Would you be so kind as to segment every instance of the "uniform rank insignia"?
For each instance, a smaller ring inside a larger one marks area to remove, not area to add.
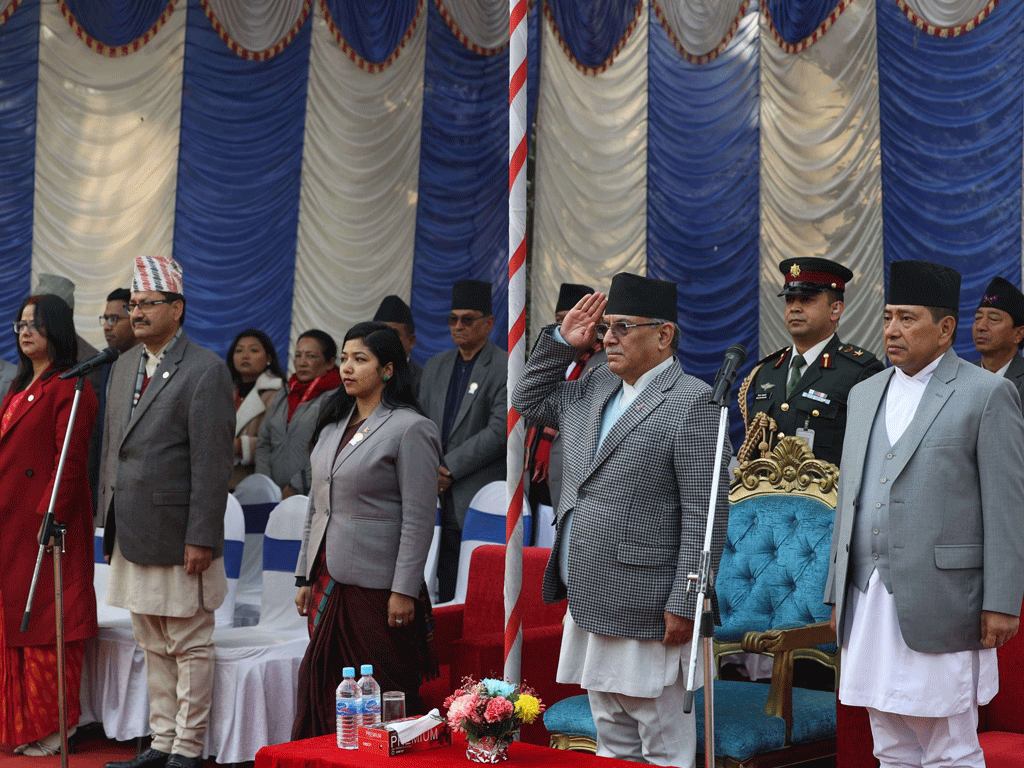
[[[823,369],[832,369],[834,365],[833,359],[831,353],[826,352],[821,355],[821,362],[819,367]]]

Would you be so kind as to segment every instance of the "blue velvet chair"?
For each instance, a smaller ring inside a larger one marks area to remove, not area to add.
[[[788,765],[835,755],[835,693],[793,687],[793,664],[796,658],[811,658],[829,667],[838,680],[838,654],[828,621],[830,609],[821,602],[828,570],[838,475],[835,465],[815,459],[803,441],[789,436],[780,440],[770,455],[741,463],[731,487],[728,533],[716,583],[722,621],[715,634],[715,658],[738,652],[769,654],[773,660],[771,684],[715,680],[715,763],[726,768]],[[544,725],[552,735],[552,747],[595,752],[596,732],[586,695],[555,703],[544,714]],[[703,693],[696,694],[698,752],[704,752]]]

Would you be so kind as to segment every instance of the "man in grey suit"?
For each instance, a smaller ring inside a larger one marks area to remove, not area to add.
[[[228,591],[223,559],[225,506],[232,467],[235,414],[232,380],[222,358],[189,340],[182,329],[185,310],[181,269],[172,258],[138,257],[128,307],[138,344],[118,359],[110,376],[101,475],[101,501],[107,513],[103,548],[111,566],[106,602],[130,610],[135,638],[146,655],[152,747],[131,760],[108,763],[106,768],[194,768],[199,762],[211,704],[214,669],[214,612]]]
[[[454,597],[463,522],[472,497],[487,483],[506,478],[507,354],[487,339],[494,325],[490,282],[475,280],[460,280],[454,284],[448,324],[456,349],[434,355],[424,366],[419,401],[424,413],[435,422],[441,433],[443,457],[438,473],[438,490],[442,505],[442,527],[438,567],[438,598],[441,603]]]
[[[1024,527],[1020,502],[1024,495],[1024,424],[1017,392],[1009,382],[960,359],[953,350],[961,275],[947,267],[917,260],[892,263],[883,329],[886,353],[893,366],[852,388],[825,602],[831,602],[844,653],[839,697],[844,704],[868,707],[876,756],[884,766],[985,766],[976,733],[978,705],[987,703],[999,687],[995,650],[1016,635],[1024,587]]]
[[[972,337],[976,349],[983,357],[976,363],[987,370],[1007,378],[1017,389],[1020,397],[1024,402],[1024,358],[1019,354],[1024,345],[1024,294],[1007,280],[997,276],[988,285],[976,311],[972,331]]]
[[[17,366],[3,359],[0,359],[0,398],[6,395],[7,391],[17,372]]]
[[[569,598],[556,679],[586,687],[597,730],[598,755],[662,765],[694,766],[696,745],[695,716],[683,714],[686,671],[696,605],[696,592],[687,592],[688,576],[697,570],[704,539],[713,472],[724,472],[732,448],[726,444],[722,464],[714,467],[719,413],[709,402],[710,388],[694,377],[684,374],[674,353],[678,345],[676,284],[623,273],[614,276],[608,298],[598,292],[579,301],[557,329],[548,327],[539,338],[511,402],[525,418],[559,429],[564,441],[563,489],[556,516],[556,535],[543,586],[546,602]],[[609,362],[567,382],[564,372],[579,350],[589,348],[602,335]],[[712,569],[717,569],[728,522],[727,482],[720,483],[712,547]]]

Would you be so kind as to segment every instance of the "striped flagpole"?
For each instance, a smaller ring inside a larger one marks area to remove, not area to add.
[[[507,420],[507,491],[506,550],[504,588],[505,623],[504,646],[504,679],[518,684],[521,680],[522,629],[520,595],[522,587],[524,428],[519,415],[510,405],[511,395],[521,377],[525,361],[525,325],[526,181],[527,140],[526,109],[528,0],[510,0],[509,97],[509,199],[508,360],[507,389],[509,396]]]

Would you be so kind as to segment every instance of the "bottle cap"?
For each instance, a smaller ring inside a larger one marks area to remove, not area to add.
[[[360,670],[362,675],[373,675],[373,669],[372,665],[368,664],[362,664]]]
[[[349,678],[354,677],[355,673],[354,667],[343,667],[343,678]]]

